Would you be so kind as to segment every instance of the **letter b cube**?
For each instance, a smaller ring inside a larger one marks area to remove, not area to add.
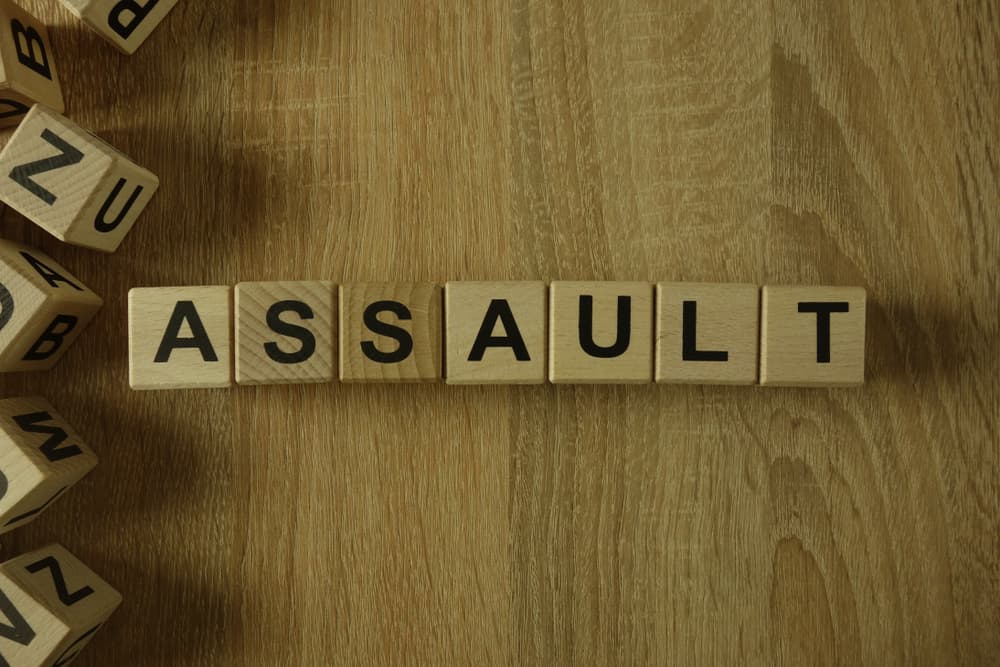
[[[72,244],[109,252],[115,251],[158,188],[159,182],[155,175],[135,164],[126,156],[61,115],[37,104],[28,114],[0,155],[0,199],[59,239]]]
[[[42,22],[21,8],[11,0],[0,0],[0,127],[16,126],[25,116],[33,104],[41,103],[62,112],[64,107],[60,84],[46,27]]]
[[[7,241],[0,240],[0,372],[46,370],[54,366],[103,304],[101,298],[51,258],[26,246]]]
[[[65,5],[91,28],[126,54],[133,54],[175,5],[178,0],[62,0]]]

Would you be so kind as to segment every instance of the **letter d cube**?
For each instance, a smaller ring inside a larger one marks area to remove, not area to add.
[[[51,258],[26,246],[7,241],[0,240],[0,372],[46,370],[54,366],[88,323],[102,306],[102,299]]]

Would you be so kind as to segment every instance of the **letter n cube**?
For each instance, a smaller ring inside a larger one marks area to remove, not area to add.
[[[71,664],[121,603],[122,597],[119,593],[62,546],[54,544],[12,559],[0,566],[0,607],[3,613],[3,625],[0,629],[0,664],[15,667],[59,667]]]

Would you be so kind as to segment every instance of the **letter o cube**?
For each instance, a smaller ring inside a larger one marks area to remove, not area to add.
[[[54,366],[102,306],[102,299],[51,258],[24,245],[0,240],[0,372],[47,370]]]
[[[73,429],[44,399],[35,397],[0,400],[0,533],[4,533],[31,522],[56,499],[93,469],[97,463],[97,457]]]
[[[61,240],[72,244],[108,252],[115,251],[158,188],[159,182],[155,175],[132,162],[128,157],[58,113],[37,104],[27,115],[0,155],[0,200]]]
[[[64,106],[60,83],[47,30],[42,22],[21,8],[11,0],[0,0],[0,127],[16,126],[25,116],[33,104],[40,102],[62,113]]]

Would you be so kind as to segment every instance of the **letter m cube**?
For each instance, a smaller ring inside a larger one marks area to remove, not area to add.
[[[43,398],[14,398],[0,401],[0,533],[6,532],[32,521],[57,498],[94,468],[97,463],[97,457],[73,429]]]

